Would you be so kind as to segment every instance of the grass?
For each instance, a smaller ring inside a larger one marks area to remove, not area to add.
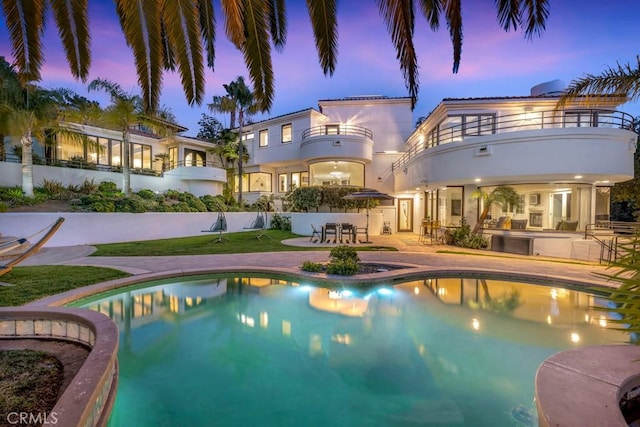
[[[5,350],[0,352],[0,424],[5,426],[4,421],[10,423],[17,420],[7,419],[8,415],[13,412],[31,413],[35,416],[51,410],[55,405],[63,379],[63,367],[60,361],[56,358],[43,352],[30,350]]]
[[[264,231],[256,231],[229,233],[222,233],[223,243],[217,243],[218,234],[210,234],[202,236],[129,242],[95,245],[97,249],[91,256],[166,256],[247,253],[293,251],[305,251],[330,250],[332,247],[300,247],[286,245],[280,242],[286,239],[302,237],[290,232],[279,230],[268,230]],[[397,251],[393,247],[370,246],[357,246],[358,251],[386,250],[391,251]],[[256,238],[261,234],[265,234],[260,239]]]
[[[0,277],[1,282],[14,286],[0,286],[0,306],[17,306],[66,291],[77,288],[113,279],[130,276],[130,274],[110,268],[86,266],[32,266],[28,267],[14,267],[12,271]]]

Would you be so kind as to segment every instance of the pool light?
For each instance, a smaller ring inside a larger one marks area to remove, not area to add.
[[[394,291],[388,288],[381,288],[377,290],[377,293],[381,295],[387,296],[388,295],[392,295]]]

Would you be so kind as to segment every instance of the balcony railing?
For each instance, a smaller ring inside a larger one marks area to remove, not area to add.
[[[330,135],[339,135],[358,136],[371,139],[373,138],[373,134],[371,130],[362,126],[352,125],[344,125],[326,125],[318,126],[307,129],[302,132],[302,141],[310,137]]]
[[[444,128],[442,122],[424,135],[425,139],[410,145],[401,158],[392,164],[392,171],[403,167],[413,158],[423,151],[436,146],[454,142],[461,142],[475,137],[513,132],[558,128],[568,128],[591,127],[625,129],[634,131],[634,120],[632,116],[626,113],[618,111],[588,110],[577,110],[563,111],[551,110],[519,113],[515,114],[496,116],[489,122],[485,116],[479,120],[470,121]]]

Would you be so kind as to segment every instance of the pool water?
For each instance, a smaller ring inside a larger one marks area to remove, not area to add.
[[[539,365],[554,353],[577,346],[625,343],[627,336],[607,328],[607,316],[592,308],[603,303],[598,296],[561,288],[484,279],[425,279],[362,291],[350,290],[337,291],[274,278],[218,275],[193,279],[175,279],[117,291],[75,304],[107,314],[118,324],[120,332],[118,393],[109,426],[401,426],[408,425],[467,426],[537,426],[534,397],[534,376]]]

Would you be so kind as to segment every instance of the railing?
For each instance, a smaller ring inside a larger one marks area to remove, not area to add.
[[[181,161],[177,162],[167,162],[165,166],[165,171],[166,171],[180,167],[212,167],[223,168],[220,162],[212,161]]]
[[[597,242],[600,248],[599,263],[609,263],[614,262],[631,251],[635,251],[639,241],[636,237],[640,231],[640,223],[636,222],[610,221],[606,220],[586,225],[584,239],[590,238]]]
[[[338,135],[359,136],[371,139],[373,138],[373,134],[371,130],[362,126],[350,125],[344,125],[325,125],[308,128],[302,132],[302,140],[311,137],[329,135]]]
[[[601,221],[596,221],[595,223],[587,224],[585,228],[585,233],[584,238],[595,237],[595,232],[599,230],[600,231],[608,232],[612,235],[632,235],[640,232],[640,222],[613,221],[605,220]]]
[[[549,111],[538,111],[496,116],[489,122],[484,115],[481,119],[467,122],[449,127],[442,127],[442,122],[425,134],[425,140],[410,145],[400,159],[392,164],[392,170],[396,170],[404,166],[411,159],[423,151],[436,146],[453,142],[459,142],[476,137],[481,136],[504,133],[555,128],[566,128],[589,127],[612,128],[634,130],[634,117],[621,111],[584,110],[559,111],[551,110]]]

